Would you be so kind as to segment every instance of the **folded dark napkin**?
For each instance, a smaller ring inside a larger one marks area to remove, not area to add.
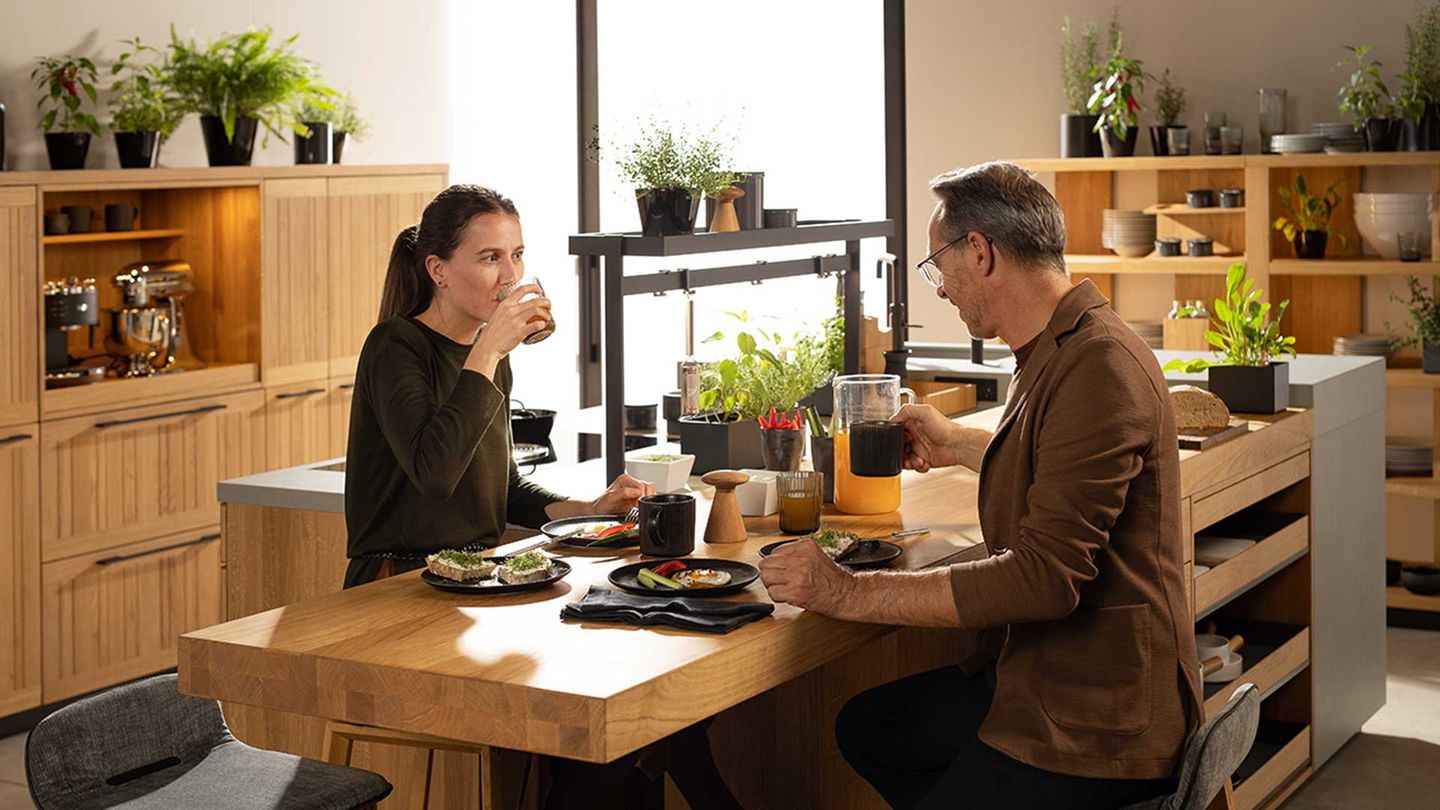
[[[600,622],[620,623],[639,626],[665,625],[682,629],[718,633],[727,633],[745,624],[770,616],[775,609],[771,603],[721,601],[717,599],[631,595],[592,586],[581,601],[566,604],[561,610],[561,618]]]

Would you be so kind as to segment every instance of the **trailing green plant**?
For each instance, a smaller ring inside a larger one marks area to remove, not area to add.
[[[740,178],[725,167],[732,165],[730,144],[716,136],[716,126],[704,132],[692,133],[652,120],[634,140],[613,150],[617,155],[613,160],[623,180],[634,189],[637,197],[653,190],[666,189],[685,189],[695,194],[714,196],[735,184]],[[593,154],[599,158],[601,149],[598,139],[591,144]]]
[[[1098,133],[1107,128],[1121,141],[1125,140],[1130,129],[1138,124],[1138,113],[1144,108],[1138,99],[1143,95],[1146,76],[1141,61],[1123,56],[1123,33],[1117,39],[1109,57],[1096,71],[1096,79],[1087,106],[1090,113],[1099,116],[1093,130]]]
[[[823,335],[799,332],[793,336],[793,345],[787,346],[780,332],[768,332],[751,321],[746,312],[731,313],[740,323],[750,325],[734,335],[738,356],[705,364],[701,373],[702,390],[699,404],[702,410],[723,421],[752,419],[768,413],[772,410],[794,412],[799,402],[830,381],[834,373],[830,367]],[[705,339],[706,343],[725,340],[725,333],[717,332]]]
[[[1414,21],[1406,26],[1407,58],[1406,72],[1401,77],[1413,77],[1416,94],[1428,102],[1440,102],[1440,0],[1427,5],[1417,3],[1417,12]]]
[[[358,106],[350,92],[338,92],[326,99],[313,99],[304,105],[299,114],[301,122],[322,123],[330,123],[335,131],[345,133],[350,138],[357,141],[363,140],[370,134],[371,128],[370,123],[359,114]]]
[[[1287,213],[1276,218],[1272,225],[1275,230],[1282,231],[1287,240],[1292,242],[1301,231],[1320,231],[1337,237],[1342,247],[1348,242],[1343,234],[1337,234],[1329,227],[1330,219],[1341,201],[1337,190],[1343,183],[1343,178],[1338,179],[1329,186],[1323,194],[1313,196],[1309,194],[1304,175],[1296,173],[1293,190],[1289,186],[1277,189],[1281,204]]]
[[[1337,67],[1352,68],[1348,81],[1338,90],[1339,112],[1355,115],[1355,129],[1362,129],[1366,120],[1393,117],[1394,107],[1390,98],[1390,90],[1381,77],[1380,70],[1382,64],[1367,57],[1373,46],[1366,45],[1354,46],[1346,45],[1351,55],[1337,63]]]
[[[112,117],[111,128],[118,132],[157,132],[162,142],[170,136],[183,120],[184,116],[179,103],[165,79],[165,70],[162,52],[145,44],[138,38],[123,41],[127,48],[111,67],[111,75],[117,78],[112,84],[108,106]]]
[[[321,83],[313,64],[293,51],[298,34],[272,44],[272,28],[250,29],[238,34],[226,34],[201,46],[194,40],[181,40],[172,25],[166,72],[166,78],[185,111],[220,118],[228,139],[233,139],[236,119],[242,117],[257,119],[268,133],[285,140],[282,129],[309,135],[298,114],[305,105],[326,99],[333,92]]]
[[[1253,289],[1254,280],[1247,278],[1246,265],[1237,261],[1228,268],[1226,279],[1226,297],[1215,299],[1211,324],[1215,327],[1205,333],[1206,341],[1221,355],[1218,361],[1199,358],[1188,360],[1178,359],[1166,364],[1163,370],[1195,373],[1213,366],[1264,366],[1295,354],[1295,337],[1280,334],[1280,322],[1290,301],[1282,301],[1275,309],[1274,319],[1270,321],[1271,304],[1259,301],[1263,291]]]
[[[1066,100],[1068,113],[1083,114],[1087,109],[1087,96],[1094,79],[1094,73],[1098,60],[1098,26],[1093,22],[1085,22],[1076,29],[1067,15],[1062,22],[1062,39],[1060,55],[1062,86]]]
[[[1404,300],[1391,291],[1389,296],[1391,300],[1404,304],[1410,326],[1414,334],[1408,337],[1401,338],[1391,337],[1392,344],[1403,347],[1415,346],[1422,343],[1440,346],[1440,307],[1431,293],[1425,289],[1417,277],[1408,275],[1409,301]],[[1440,277],[1435,277],[1432,282],[1440,282]]]
[[[95,64],[87,58],[69,55],[62,57],[39,57],[36,66],[30,73],[30,78],[42,92],[36,109],[50,108],[41,118],[39,128],[47,132],[57,129],[62,132],[88,131],[95,135],[100,133],[99,123],[93,114],[85,109],[87,99],[91,108],[96,104],[97,96],[96,90],[97,74]]]
[[[1186,106],[1185,89],[1173,85],[1170,80],[1170,71],[1168,67],[1158,78],[1159,86],[1155,94],[1156,113],[1159,123],[1169,126],[1174,125]]]

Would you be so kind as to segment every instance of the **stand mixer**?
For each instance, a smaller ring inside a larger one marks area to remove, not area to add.
[[[112,281],[122,292],[125,306],[111,309],[112,323],[105,347],[118,358],[120,377],[137,377],[182,370],[202,368],[206,365],[194,355],[190,348],[184,312],[184,297],[193,291],[190,264],[182,260],[161,260],[129,264]]]

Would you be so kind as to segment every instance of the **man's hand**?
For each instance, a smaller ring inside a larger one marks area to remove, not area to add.
[[[903,423],[905,432],[904,467],[924,473],[933,468],[950,466],[962,463],[962,457],[957,426],[931,405],[905,404],[890,421]]]
[[[762,580],[773,600],[778,603],[787,603],[829,616],[838,616],[854,588],[856,578],[854,574],[838,565],[825,554],[814,541],[804,538],[778,547],[769,557],[761,560],[759,566]]]

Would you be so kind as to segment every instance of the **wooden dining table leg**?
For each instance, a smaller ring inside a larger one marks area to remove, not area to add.
[[[494,747],[482,749],[480,757],[481,810],[536,810],[539,806],[539,770],[538,756],[526,752]]]

